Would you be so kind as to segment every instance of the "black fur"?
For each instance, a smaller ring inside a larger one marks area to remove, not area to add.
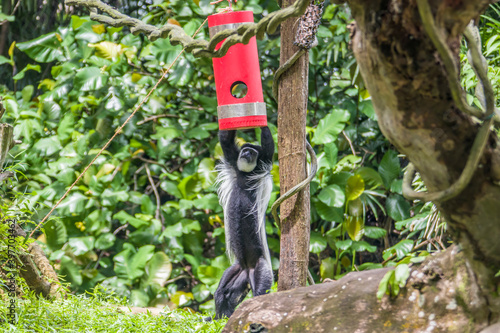
[[[228,251],[233,260],[233,265],[225,271],[214,296],[216,307],[216,318],[229,317],[251,288],[254,296],[262,295],[268,292],[273,282],[273,275],[270,262],[265,231],[265,213],[261,214],[263,209],[267,208],[272,184],[270,173],[274,151],[274,143],[269,128],[263,127],[261,134],[261,146],[245,144],[239,149],[235,142],[236,131],[219,131],[219,138],[224,153],[225,161],[221,172],[230,172],[234,181],[222,183],[222,186],[231,186],[228,202],[224,204],[225,212],[226,237],[229,243]],[[249,163],[257,160],[255,169],[250,172],[245,172],[238,169],[238,158],[244,159]],[[261,202],[257,207],[256,202],[259,198]],[[256,207],[262,210],[260,216]],[[260,193],[257,187],[261,186]]]

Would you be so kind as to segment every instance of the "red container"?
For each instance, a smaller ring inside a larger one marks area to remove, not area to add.
[[[231,47],[225,56],[220,58],[213,58],[214,75],[215,79],[218,107],[219,129],[225,130],[251,128],[267,126],[266,108],[263,97],[261,78],[256,38],[252,37],[247,45],[237,44]],[[253,11],[238,11],[211,15],[207,18],[211,37],[223,30],[236,28],[243,23],[254,22]],[[221,46],[222,42],[217,45],[216,50]],[[241,93],[236,96],[235,91],[239,91]]]

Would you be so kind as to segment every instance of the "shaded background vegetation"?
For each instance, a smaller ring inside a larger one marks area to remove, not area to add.
[[[100,284],[109,293],[128,298],[136,306],[190,307],[195,310],[212,311],[212,295],[223,272],[229,263],[225,255],[223,216],[216,193],[214,168],[221,153],[217,137],[216,99],[211,60],[185,54],[143,107],[70,193],[36,237],[59,273],[74,292],[81,293]],[[16,171],[16,179],[0,185],[2,215],[16,215],[25,230],[33,229],[74,181],[118,127],[143,99],[181,49],[164,40],[150,42],[142,36],[132,36],[126,28],[112,28],[90,21],[85,12],[63,6],[61,2],[22,1],[14,16],[9,16],[17,2],[3,1],[1,19],[8,20],[8,32],[1,31],[5,45],[0,60],[0,93],[7,111],[2,120],[15,126],[15,137],[23,142],[13,149],[6,168]],[[309,138],[319,158],[319,171],[311,186],[311,221],[310,270],[316,281],[339,277],[351,271],[408,263],[449,245],[445,224],[433,205],[406,201],[401,194],[402,175],[406,162],[381,135],[369,96],[364,86],[348,44],[349,8],[327,2],[322,23],[318,33],[319,45],[310,52],[308,127]],[[153,24],[175,23],[192,34],[214,10],[208,0],[190,1],[112,2],[118,9]],[[276,103],[271,96],[273,74],[279,65],[279,34],[258,42],[265,96],[271,130],[276,136]],[[481,21],[481,32],[493,82],[498,90],[499,7],[492,7]],[[274,0],[249,0],[236,3],[238,9],[253,10],[257,20],[279,7]],[[279,265],[279,231],[269,213],[266,228],[274,269]],[[469,90],[476,85],[473,72],[463,56],[463,85]],[[278,197],[279,165],[275,162],[273,170],[274,187],[271,203]],[[240,132],[241,141],[255,141],[255,130]],[[197,37],[209,39],[206,26]]]

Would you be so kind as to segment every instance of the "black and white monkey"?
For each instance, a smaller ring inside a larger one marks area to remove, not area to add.
[[[271,174],[274,145],[271,133],[268,127],[263,127],[261,133],[261,146],[246,143],[239,149],[235,142],[236,131],[219,131],[219,139],[224,155],[222,163],[217,166],[219,186],[218,190],[219,200],[224,210],[226,249],[232,265],[224,273],[214,296],[216,308],[216,320],[225,316],[230,317],[236,307],[245,297],[251,287],[254,297],[268,292],[273,283],[273,275],[265,228],[265,213],[269,202],[273,184]]]

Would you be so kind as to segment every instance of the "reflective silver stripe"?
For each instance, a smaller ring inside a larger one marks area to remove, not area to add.
[[[237,117],[254,116],[260,116],[267,115],[266,111],[266,107],[265,103],[258,102],[254,103],[232,104],[228,105],[218,106],[218,118],[221,119]]]
[[[235,29],[241,25],[249,22],[244,22],[242,23],[235,23],[222,25],[211,27],[209,29],[210,38],[211,38],[217,34],[219,32],[228,29]]]

